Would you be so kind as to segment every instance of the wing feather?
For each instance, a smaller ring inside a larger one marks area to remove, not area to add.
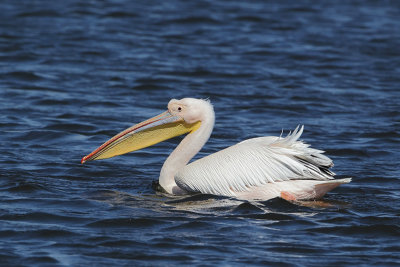
[[[230,195],[234,196],[234,192],[240,192],[247,191],[250,187],[257,186],[284,181],[304,179],[311,180],[328,180],[333,179],[334,173],[328,169],[334,165],[329,158],[323,155],[323,151],[311,148],[306,144],[298,140],[303,132],[303,126],[298,126],[293,132],[288,134],[285,138],[279,137],[262,137],[249,139],[188,164],[175,175],[175,180],[178,186],[188,191],[222,195]]]

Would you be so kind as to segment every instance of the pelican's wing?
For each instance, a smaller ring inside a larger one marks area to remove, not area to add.
[[[249,187],[256,186],[283,181],[304,179],[311,180],[330,180],[334,174],[329,169],[333,164],[331,160],[326,156],[322,155],[323,151],[318,150],[311,148],[306,144],[298,140],[303,131],[303,127],[298,126],[293,132],[284,138],[280,137],[260,137],[247,140],[230,147],[188,164],[175,175],[175,180],[178,186],[188,191],[220,195],[234,195],[234,192],[242,192],[248,190]]]

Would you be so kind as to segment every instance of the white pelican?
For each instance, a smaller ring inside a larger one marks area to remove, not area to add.
[[[168,194],[179,194],[198,193],[228,196],[246,200],[267,200],[278,196],[290,201],[299,200],[319,199],[329,191],[342,184],[351,182],[351,178],[339,179],[333,179],[334,173],[328,169],[333,166],[332,160],[323,155],[323,151],[311,148],[306,144],[298,140],[303,131],[303,127],[297,127],[293,132],[285,137],[261,137],[249,139],[188,164],[191,159],[197,154],[209,138],[213,129],[215,118],[213,107],[209,101],[191,98],[185,98],[180,100],[172,99],[168,105],[168,110],[161,114],[129,128],[116,135],[88,155],[82,158],[81,163],[89,161],[108,158],[144,148],[182,134],[189,133],[169,156],[163,165],[159,178],[159,184]]]

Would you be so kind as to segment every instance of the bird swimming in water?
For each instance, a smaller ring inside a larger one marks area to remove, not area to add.
[[[315,149],[299,140],[303,130],[303,126],[297,128],[285,137],[277,137],[269,136],[249,139],[190,163],[189,162],[201,149],[208,140],[214,127],[215,117],[213,107],[209,101],[200,99],[186,98],[180,100],[172,99],[168,104],[168,110],[159,115],[131,127],[114,136],[88,155],[82,158],[81,163],[89,161],[108,158],[134,151],[150,146],[174,137],[188,133],[163,164],[159,178],[159,184],[167,193],[177,195],[199,193],[233,197],[238,199],[249,200],[266,200],[278,197],[291,201],[320,199],[329,191],[342,184],[350,182],[352,178],[334,179],[334,173],[329,170],[333,165],[332,160],[323,154],[323,151]]]

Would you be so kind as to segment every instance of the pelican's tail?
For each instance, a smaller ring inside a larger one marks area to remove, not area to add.
[[[339,179],[327,181],[322,182],[316,185],[315,185],[314,189],[316,196],[313,198],[318,199],[319,199],[323,197],[326,193],[332,190],[342,184],[349,183],[350,183],[352,179],[350,178],[342,178],[344,179]]]
[[[296,181],[299,182],[297,190],[289,191],[281,191],[281,197],[286,200],[290,201],[305,200],[314,200],[322,198],[326,193],[332,190],[342,184],[350,183],[352,179],[350,178],[342,178],[344,179],[339,179],[323,181],[315,181],[310,180],[304,181]]]

